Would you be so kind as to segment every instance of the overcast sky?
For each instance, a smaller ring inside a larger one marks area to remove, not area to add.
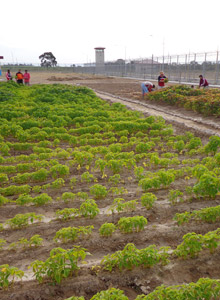
[[[170,54],[179,54],[209,51],[216,51],[220,45],[220,35],[219,31],[220,25],[220,0],[144,0],[30,0],[26,1],[18,0],[1,0],[0,9],[1,28],[0,33],[0,55],[4,56],[4,62],[24,63],[40,63],[38,56],[45,52],[52,52],[57,59],[58,64],[86,63],[95,61],[95,47],[105,47],[105,60],[128,59],[149,57],[153,54],[160,56]]]

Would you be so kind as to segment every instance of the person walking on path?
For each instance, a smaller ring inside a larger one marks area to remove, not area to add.
[[[168,78],[164,75],[163,71],[161,71],[159,76],[158,77],[158,87],[159,89],[165,87],[165,79]]]
[[[205,89],[206,88],[208,88],[209,84],[207,80],[202,76],[204,75],[199,75],[200,80],[199,84],[199,88],[202,87]]]
[[[155,85],[149,81],[145,81],[147,82],[143,82],[141,85],[142,91],[142,95],[144,99],[144,95],[149,92],[151,92],[154,87],[155,89]]]
[[[7,81],[8,81],[12,80],[12,76],[9,69],[8,71],[7,69],[6,77]]]
[[[26,85],[30,85],[30,74],[26,69],[25,72],[23,76],[24,80],[24,84]]]

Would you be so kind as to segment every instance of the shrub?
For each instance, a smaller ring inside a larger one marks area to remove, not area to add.
[[[103,224],[102,224],[99,230],[100,235],[103,236],[107,237],[112,236],[113,232],[116,230],[116,226],[112,223],[105,223]]]
[[[96,184],[91,187],[90,188],[90,194],[94,196],[95,199],[101,199],[105,198],[108,193],[108,192],[105,186],[103,186],[99,184]]]
[[[141,197],[141,202],[142,206],[146,207],[148,209],[152,208],[152,207],[154,203],[157,199],[157,197],[152,193],[144,193]]]
[[[89,199],[85,200],[81,205],[80,208],[80,214],[85,217],[90,217],[91,219],[95,217],[99,212],[99,210],[97,205],[93,199]]]

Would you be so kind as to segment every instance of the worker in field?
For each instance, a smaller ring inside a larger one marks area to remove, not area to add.
[[[159,76],[158,77],[158,89],[165,87],[165,84],[167,77],[165,76],[163,71],[161,71]]]
[[[26,69],[25,72],[23,76],[24,80],[24,84],[27,85],[31,84],[30,83],[30,74]]]
[[[6,77],[7,81],[8,81],[12,80],[12,76],[10,70],[7,70],[6,75]]]
[[[142,91],[142,95],[144,99],[144,95],[149,92],[154,91],[152,90],[156,87],[155,86],[152,82],[148,81],[144,82],[141,84]]]
[[[22,75],[21,70],[19,70],[16,74],[15,79],[16,77],[16,82],[19,84],[23,84],[23,73]]]
[[[206,88],[208,88],[209,84],[207,80],[202,76],[204,75],[199,75],[200,80],[199,84],[199,88],[202,87],[205,89]]]

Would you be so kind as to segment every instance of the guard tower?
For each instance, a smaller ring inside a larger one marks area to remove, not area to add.
[[[104,52],[105,48],[103,47],[95,47],[97,48],[93,48],[95,49],[96,59],[96,73],[104,73],[105,68],[104,57]]]

